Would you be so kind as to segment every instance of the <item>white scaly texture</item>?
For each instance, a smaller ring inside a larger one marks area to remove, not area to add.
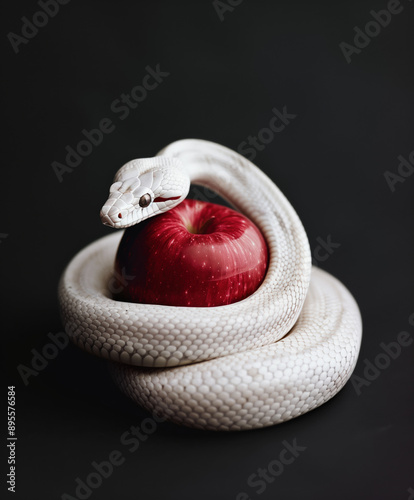
[[[175,307],[112,301],[108,286],[111,279],[114,258],[121,233],[101,239],[82,250],[70,263],[61,278],[59,296],[63,321],[73,333],[73,339],[80,347],[100,356],[125,364],[149,367],[178,367],[173,369],[144,371],[136,368],[118,370],[117,378],[125,392],[145,406],[179,423],[196,427],[215,429],[243,429],[268,425],[289,419],[317,406],[334,395],[350,376],[356,361],[361,339],[361,323],[358,309],[350,295],[336,280],[318,271],[314,273],[314,291],[308,295],[304,326],[300,335],[291,335],[280,341],[293,327],[301,311],[308,291],[311,269],[310,251],[306,235],[298,216],[278,188],[253,164],[235,152],[213,143],[197,140],[183,140],[170,144],[154,158],[130,161],[116,174],[109,199],[100,212],[103,222],[114,227],[126,227],[176,206],[187,195],[190,182],[205,185],[218,192],[252,220],[261,229],[269,248],[269,267],[264,282],[254,294],[235,304],[211,308]],[[319,384],[309,390],[313,382],[305,383],[312,370],[306,360],[314,355],[317,365]],[[263,366],[264,378],[242,370],[248,360],[256,367]],[[139,197],[146,193],[150,193],[152,204],[147,208],[138,207]],[[212,406],[213,417],[201,402],[204,393],[208,401],[217,400]],[[298,394],[310,392],[305,405]],[[177,199],[154,202],[161,197]],[[342,326],[343,315],[349,317]],[[262,419],[263,407],[267,408]]]
[[[319,406],[335,395],[344,385],[354,369],[359,351],[362,325],[357,305],[347,289],[337,280],[326,272],[313,268],[311,284],[304,306],[297,322],[288,335],[278,342],[248,351],[192,365],[162,369],[145,369],[114,363],[113,368],[114,377],[124,393],[149,411],[181,425],[210,430],[243,430],[268,426],[294,418]]]

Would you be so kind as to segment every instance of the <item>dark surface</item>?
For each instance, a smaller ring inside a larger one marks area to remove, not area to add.
[[[365,359],[374,363],[383,343],[395,342],[400,331],[414,332],[408,320],[413,310],[413,175],[391,190],[384,177],[384,171],[397,172],[399,154],[407,158],[414,149],[412,33],[414,1],[403,0],[403,10],[348,64],[338,44],[352,43],[354,26],[363,27],[371,18],[369,11],[386,8],[385,0],[308,3],[245,0],[220,20],[211,1],[170,2],[69,2],[15,55],[6,33],[20,33],[23,15],[30,18],[39,8],[35,2],[7,2],[2,14],[4,88],[2,94],[3,149],[0,242],[3,295],[2,336],[5,402],[7,385],[17,385],[17,493],[12,498],[37,500],[60,498],[64,492],[75,496],[76,477],[83,479],[93,471],[91,462],[107,460],[111,451],[119,449],[126,460],[89,497],[103,499],[235,499],[243,490],[253,499],[408,499],[414,484],[413,342],[358,395],[351,382],[331,401],[311,413],[278,426],[242,433],[215,433],[194,431],[164,423],[133,453],[121,442],[122,434],[148,416],[120,393],[112,382],[105,362],[69,345],[25,386],[17,370],[18,364],[30,365],[33,349],[41,350],[49,341],[47,334],[61,331],[56,292],[59,277],[74,253],[111,230],[101,225],[98,214],[115,171],[131,158],[151,156],[173,140],[189,137],[208,139],[233,148],[268,125],[274,107],[298,115],[253,161],[280,186],[302,219],[314,251],[328,235],[341,246],[319,265],[341,279],[359,302],[364,324],[363,344],[355,374],[364,377]],[[50,164],[64,161],[66,145],[77,146],[85,129],[95,128],[103,117],[112,119],[115,129],[60,184]],[[141,82],[148,66],[157,66],[171,74],[124,120],[110,109],[112,102]],[[286,440],[307,448],[261,493],[246,484],[249,477],[278,457]],[[4,451],[2,482],[5,489],[7,466]]]

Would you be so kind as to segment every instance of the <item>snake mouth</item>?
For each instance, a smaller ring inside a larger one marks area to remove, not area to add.
[[[103,218],[101,215],[101,222],[106,226],[111,227],[115,227],[113,223],[108,216],[104,216]]]
[[[103,210],[101,210],[100,214],[101,222],[105,225],[111,227],[116,227],[118,221],[114,220],[108,213]]]
[[[107,226],[116,228],[123,227],[125,223],[128,216],[128,210],[119,208],[119,207],[113,205],[109,205],[105,204],[102,208],[100,212],[100,217],[103,224]]]

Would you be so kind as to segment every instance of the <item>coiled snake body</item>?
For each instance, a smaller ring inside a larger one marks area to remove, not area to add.
[[[219,307],[178,307],[113,301],[108,287],[120,233],[103,238],[85,248],[69,264],[60,280],[59,295],[63,320],[77,345],[95,354],[115,361],[113,375],[124,392],[149,410],[177,423],[205,429],[232,430],[255,428],[282,422],[317,407],[339,391],[351,375],[359,352],[362,328],[359,310],[353,298],[341,283],[323,271],[311,268],[310,249],[304,229],[296,213],[278,188],[253,164],[235,152],[213,143],[199,140],[182,140],[167,146],[156,157],[131,161],[118,171],[110,190],[110,197],[101,210],[102,222],[116,228],[127,227],[174,207],[186,197],[191,183],[202,184],[216,191],[257,225],[266,239],[269,250],[269,267],[264,281],[257,291],[242,301]]]

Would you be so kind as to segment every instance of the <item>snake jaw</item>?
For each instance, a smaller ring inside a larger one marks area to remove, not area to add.
[[[151,202],[149,206],[145,207],[140,207],[139,203],[140,197],[140,193],[134,196],[131,201],[130,193],[122,193],[113,191],[108,199],[103,206],[100,212],[100,217],[103,224],[116,229],[126,228],[141,222],[151,217],[162,213],[172,208],[185,199],[186,194],[182,195],[176,192],[164,192],[154,194],[150,188],[144,188],[143,191],[151,196]]]
[[[140,207],[139,202],[140,196],[135,196],[131,202],[129,202],[129,197],[120,193],[116,197],[113,192],[110,197],[103,206],[100,212],[100,217],[103,224],[116,229],[126,228],[141,222],[149,218],[169,210],[185,199],[186,195],[178,195],[178,193],[160,193],[154,194],[151,190],[146,188],[146,192],[151,196],[151,204],[146,207]]]
[[[138,213],[136,213],[140,211],[132,205],[121,209],[117,206],[110,206],[107,201],[106,203],[102,208],[100,214],[101,222],[105,225],[116,229],[120,229],[128,227],[135,224],[141,220]],[[107,200],[111,202],[111,199]]]
[[[111,186],[110,192],[110,196],[103,206],[100,212],[100,217],[103,224],[115,228],[123,228],[136,223],[132,219],[132,213],[136,210],[131,201],[132,194],[128,193],[123,193],[117,189],[112,189],[115,184]]]
[[[118,210],[114,207],[109,208],[107,204],[105,204],[102,208],[100,212],[100,215],[101,221],[104,225],[115,228],[119,227],[116,218],[120,214],[121,214],[121,218],[123,218],[122,212]],[[115,212],[117,212],[116,214],[115,216]]]

